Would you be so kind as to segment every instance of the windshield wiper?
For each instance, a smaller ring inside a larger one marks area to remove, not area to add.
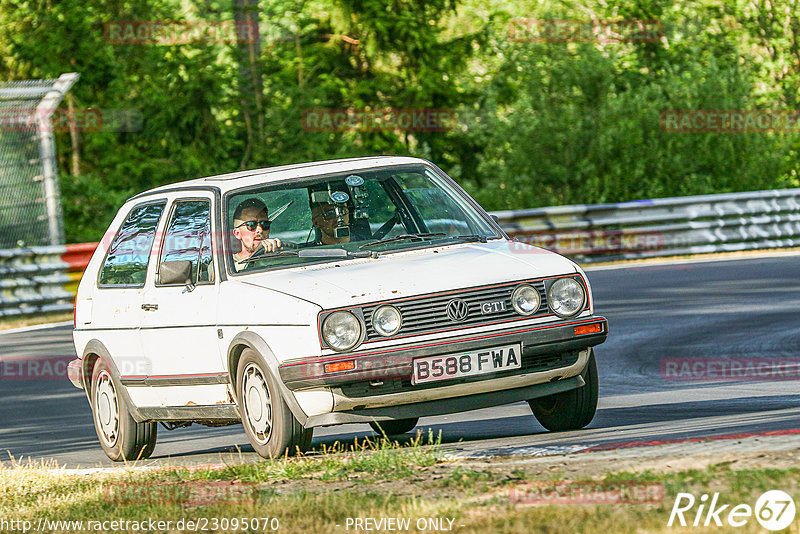
[[[344,258],[378,258],[378,253],[369,251],[360,252],[350,251],[340,248],[327,249],[323,248],[317,249],[311,248],[309,249],[300,249],[280,250],[268,253],[256,255],[244,259],[239,263],[250,263],[268,258],[286,256],[296,256],[302,258],[327,258],[331,259]]]
[[[361,245],[358,249],[363,249],[371,246],[394,242],[408,240],[412,240],[421,241],[425,239],[430,239],[435,237],[446,236],[445,233],[438,232],[436,233],[426,233],[408,234],[404,234],[382,239]]]
[[[477,242],[486,243],[488,238],[484,235],[472,234],[466,235],[454,235],[449,237],[453,239],[457,239],[466,242]]]

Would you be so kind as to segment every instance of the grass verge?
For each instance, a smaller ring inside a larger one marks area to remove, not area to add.
[[[439,445],[424,446],[420,437],[408,447],[384,440],[335,447],[322,455],[229,466],[220,470],[165,469],[154,472],[131,471],[78,476],[27,466],[12,465],[0,469],[0,526],[16,526],[18,531],[38,526],[39,531],[78,531],[79,525],[53,521],[78,521],[80,526],[106,532],[149,531],[273,532],[434,531],[531,533],[611,533],[672,532],[697,528],[710,532],[763,532],[755,517],[736,530],[725,523],[727,511],[720,516],[724,526],[692,527],[698,506],[685,514],[688,527],[666,526],[678,492],[697,496],[719,494],[719,504],[749,504],[752,508],[763,491],[780,488],[800,503],[800,469],[734,469],[729,462],[666,473],[611,471],[581,480],[563,480],[559,472],[526,471],[525,462],[502,461],[477,462],[445,460]],[[785,531],[798,533],[798,520]],[[636,493],[637,488],[649,488],[647,493]]]
[[[45,324],[69,321],[73,320],[73,312],[60,312],[41,315],[0,319],[0,331],[5,330]]]

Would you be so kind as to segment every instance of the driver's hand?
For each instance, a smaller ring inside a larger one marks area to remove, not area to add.
[[[269,238],[262,240],[262,244],[266,252],[274,252],[280,249],[282,246],[280,239],[276,238],[272,239]]]

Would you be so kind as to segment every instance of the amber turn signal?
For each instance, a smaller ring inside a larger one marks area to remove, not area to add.
[[[582,335],[594,333],[601,333],[603,329],[601,323],[595,323],[593,324],[583,325],[574,327],[574,335],[579,336],[577,335]]]
[[[351,360],[347,360],[349,361],[344,361],[326,364],[324,366],[324,370],[326,373],[330,373],[351,370],[355,369],[355,361]]]

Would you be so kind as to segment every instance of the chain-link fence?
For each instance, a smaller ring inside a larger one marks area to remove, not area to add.
[[[64,96],[80,76],[75,73],[63,74],[57,79],[20,81],[0,83],[0,248],[27,246],[64,244],[61,207],[56,170],[55,147],[51,122],[51,116]]]

